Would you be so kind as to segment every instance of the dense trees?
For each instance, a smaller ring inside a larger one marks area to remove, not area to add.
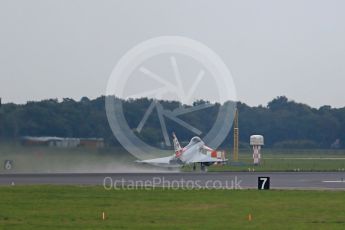
[[[240,126],[242,134],[241,138],[242,140],[252,132],[263,134],[266,140],[266,144],[270,146],[285,147],[290,147],[294,146],[299,147],[329,147],[336,139],[345,140],[345,109],[333,109],[329,106],[324,106],[319,109],[312,108],[307,105],[290,101],[285,97],[278,97],[267,104],[267,107],[249,107],[244,104],[238,104],[239,110],[241,114]]]
[[[244,143],[248,142],[249,136],[253,134],[261,134],[265,136],[266,146],[285,148],[295,147],[300,148],[310,148],[317,147],[328,148],[333,144],[333,147],[341,146],[342,141],[345,141],[345,107],[338,109],[325,106],[318,108],[312,108],[307,105],[288,100],[285,96],[275,98],[265,106],[252,107],[240,102],[237,105],[240,115],[239,123],[240,131],[240,141]],[[79,102],[65,97],[61,102],[54,99],[37,102],[29,102],[25,105],[5,104],[1,107],[0,124],[0,135],[2,139],[17,139],[25,135],[38,136],[90,137],[103,137],[109,145],[118,145],[108,125],[105,110],[105,97],[100,97],[94,100],[83,97]],[[202,111],[181,115],[181,119],[205,132],[210,129],[221,105],[217,104]],[[126,119],[130,127],[134,130],[139,123],[151,102],[148,98],[123,101],[123,106]],[[139,136],[146,141],[158,146],[163,140],[157,114],[154,110]],[[173,130],[178,133],[182,142],[188,140],[193,134],[179,125],[167,119],[168,131]],[[177,102],[162,101],[161,103],[165,109],[175,109],[181,105]],[[224,143],[232,143],[231,139],[232,133],[230,133]],[[198,100],[194,105],[206,103]]]

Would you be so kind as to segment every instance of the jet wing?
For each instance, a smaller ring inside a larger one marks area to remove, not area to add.
[[[138,160],[136,161],[137,163],[148,164],[159,166],[177,167],[181,167],[181,162],[175,159],[175,156],[168,156],[170,157],[157,158],[145,160]]]
[[[210,156],[204,154],[198,153],[200,154],[197,154],[187,162],[190,163],[198,163],[215,162],[224,162],[228,160],[217,159],[219,158],[214,158]]]
[[[169,164],[172,158],[171,156],[167,157],[157,158],[145,160],[138,160],[135,162],[140,163],[156,164]]]

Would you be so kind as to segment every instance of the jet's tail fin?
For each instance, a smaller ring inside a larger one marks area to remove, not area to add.
[[[181,156],[183,151],[183,149],[182,149],[176,136],[174,132],[173,135],[173,139],[174,147],[175,155],[177,158]]]

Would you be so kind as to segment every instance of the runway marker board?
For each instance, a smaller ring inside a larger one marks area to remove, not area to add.
[[[266,190],[270,189],[270,177],[258,177],[258,190]]]
[[[13,167],[13,161],[11,160],[5,160],[4,163],[4,169],[7,170],[11,170]]]

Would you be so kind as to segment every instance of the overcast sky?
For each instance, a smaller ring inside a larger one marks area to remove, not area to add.
[[[345,105],[345,0],[288,0],[284,1],[272,0],[251,1],[241,0],[236,1],[166,0],[125,0],[121,1],[53,0],[0,0],[0,94],[4,102],[24,103],[29,100],[70,97],[78,100],[83,96],[94,98],[105,94],[108,79],[114,66],[124,53],[138,43],[153,37],[165,35],[185,36],[200,41],[215,51],[224,61],[232,73],[237,91],[237,99],[250,105],[265,104],[277,95],[285,95],[291,99],[318,107],[325,104],[340,108]]]

